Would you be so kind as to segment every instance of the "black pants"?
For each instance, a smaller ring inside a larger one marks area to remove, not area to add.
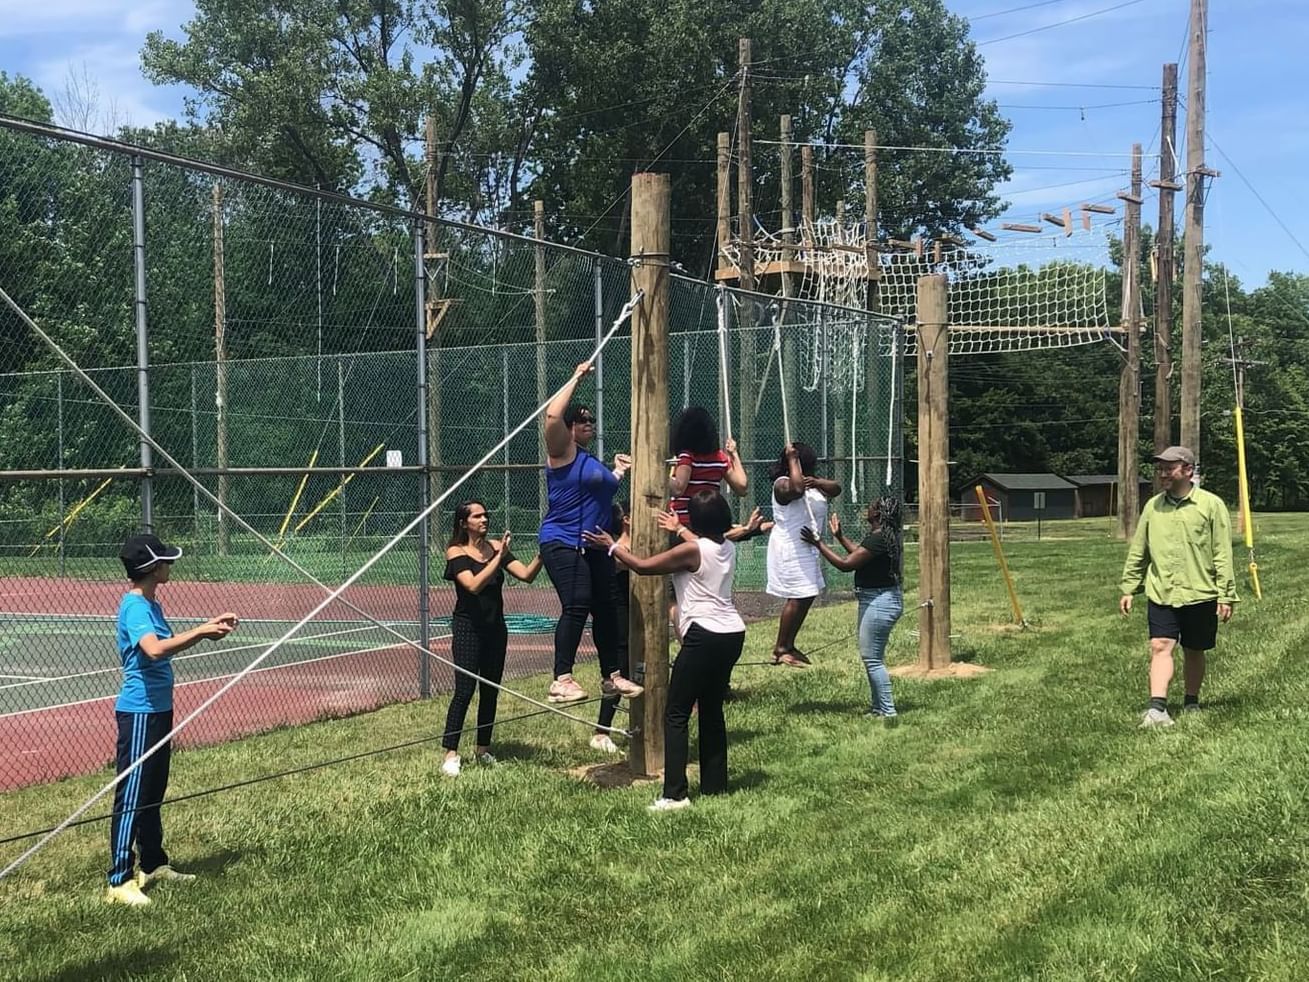
[[[502,680],[506,660],[507,630],[503,622],[495,626],[479,628],[465,617],[455,616],[452,620],[452,655],[455,665],[497,683]],[[480,689],[478,704],[476,746],[486,747],[491,744],[493,726],[496,716],[499,690],[485,683],[479,683],[465,674],[456,673],[454,693],[448,709],[442,745],[447,750],[457,750],[466,715],[475,690]]]
[[[611,594],[617,633],[616,657],[620,669],[626,677],[633,678],[633,673],[629,661],[629,597],[630,575],[627,569],[617,570],[612,580]],[[600,727],[612,727],[618,705],[618,700],[601,700],[597,722]]]
[[[665,721],[665,772],[663,797],[675,799],[685,798],[688,794],[686,770],[689,752],[688,728],[692,707],[698,703],[701,794],[724,793],[727,788],[727,736],[723,711],[723,696],[733,668],[741,655],[745,633],[713,633],[693,622],[685,635],[671,675]]]
[[[165,796],[170,768],[171,744],[165,744],[116,787],[110,829],[110,849],[112,866],[107,877],[111,886],[118,886],[132,878],[135,866],[134,845],[139,852],[141,869],[148,873],[169,862],[163,847],[163,832],[159,804]],[[173,728],[173,712],[154,713],[116,712],[117,729],[116,760],[117,773],[121,774]]]
[[[555,628],[555,678],[572,673],[577,652],[588,617],[592,619],[593,638],[597,651],[602,676],[607,677],[620,670],[618,659],[618,631],[611,597],[614,563],[605,551],[597,549],[578,550],[561,543],[546,543],[540,550],[544,565],[560,600],[561,614]]]

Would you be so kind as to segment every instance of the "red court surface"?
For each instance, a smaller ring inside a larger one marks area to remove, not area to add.
[[[256,668],[183,731],[176,743],[181,748],[216,744],[278,727],[359,713],[419,698],[419,651],[407,645],[385,643],[354,651],[326,654],[283,665]],[[33,682],[41,691],[37,706],[0,716],[0,791],[97,770],[112,762],[116,732],[112,695],[66,702],[44,692],[60,680]],[[201,618],[230,608],[246,619],[280,622],[273,630],[283,631],[312,611],[326,594],[314,586],[179,582],[168,584],[160,593],[170,619]],[[104,582],[0,578],[0,619],[50,621],[51,641],[56,644],[60,616],[105,618],[105,647],[113,658],[112,615],[124,590],[121,584]],[[412,627],[418,607],[413,588],[361,586],[349,590],[350,600],[379,620],[402,619]],[[506,679],[551,670],[553,638],[541,634],[510,635]],[[185,682],[180,671],[175,693],[175,718],[179,721],[229,680],[236,667],[210,677]],[[556,610],[553,590],[506,590],[506,607],[512,612],[553,615]],[[454,675],[448,666],[429,658],[432,694],[451,691]],[[453,605],[453,588],[432,590],[432,617],[448,614]],[[360,614],[335,602],[320,617],[365,622]],[[431,651],[441,659],[450,660],[449,639],[434,630]],[[445,699],[432,702],[431,733],[444,723]],[[587,641],[579,660],[590,660],[594,652]]]

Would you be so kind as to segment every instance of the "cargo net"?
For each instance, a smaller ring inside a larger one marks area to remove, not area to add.
[[[949,278],[950,351],[959,355],[1070,347],[1111,339],[1116,324],[1109,311],[1106,275],[1110,263],[1109,238],[1104,229],[1046,234],[1028,234],[995,242],[973,241],[964,246],[950,239],[928,245],[920,256],[916,250],[879,252],[878,313],[916,325],[917,281],[923,275],[942,272]],[[868,266],[865,226],[824,219],[801,226],[796,243],[785,243],[780,236],[756,230],[754,264],[757,277],[786,276],[790,296],[846,307],[866,307]],[[862,356],[860,333],[852,326],[834,323],[812,333],[805,378],[811,382],[823,371],[855,381]],[[731,263],[740,265],[741,243],[734,239],[724,250]],[[915,331],[904,331],[902,355],[916,351]]]

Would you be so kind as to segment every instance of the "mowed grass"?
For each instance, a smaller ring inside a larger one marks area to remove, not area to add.
[[[1309,683],[1301,665],[1309,638],[1309,526],[1300,515],[1259,521],[1265,601],[1242,603],[1211,664],[1205,712],[1163,732],[1135,728],[1145,700],[1144,610],[1124,621],[1114,610],[1124,544],[1101,538],[1015,543],[1009,552],[1031,631],[1007,628],[1007,600],[986,543],[954,546],[955,653],[993,670],[971,680],[895,681],[903,725],[886,731],[860,715],[868,694],[852,641],[853,606],[816,610],[803,636],[811,649],[834,640],[808,672],[746,664],[736,675],[742,698],[728,706],[734,792],[671,815],[647,814],[655,786],[597,790],[568,772],[599,757],[586,748],[587,730],[550,716],[506,724],[497,734],[501,764],[443,781],[434,744],[179,804],[164,813],[175,863],[203,875],[193,887],[158,886],[148,912],[106,907],[99,900],[106,849],[104,827],[70,831],[0,887],[0,975],[6,978],[373,979],[1303,979],[1309,965]],[[446,705],[439,699],[175,756],[174,794],[438,732]],[[8,832],[54,823],[103,782],[102,775],[0,796],[0,828]],[[891,645],[893,663],[915,660],[913,591]],[[743,662],[760,662],[771,641],[772,624],[752,626]],[[502,716],[522,711],[505,699]]]

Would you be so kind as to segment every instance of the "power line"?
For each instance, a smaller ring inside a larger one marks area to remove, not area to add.
[[[1000,37],[974,42],[979,47],[1027,36],[1037,33],[1093,18],[1097,16],[1141,3],[1146,0],[1125,0],[1125,2],[1065,20]]]
[[[1206,136],[1214,147],[1240,179],[1278,225],[1305,256],[1309,259],[1309,251],[1296,235],[1288,227],[1277,212],[1264,198],[1229,156],[1213,138],[1211,133],[1206,130]]]
[[[974,16],[969,16],[966,18],[970,23],[983,20],[1047,6],[1064,1],[1065,0],[1039,0],[1039,2],[1031,3],[1021,6]]]
[[[1156,85],[1064,82],[1029,80],[987,80],[987,86],[998,85],[1083,88],[1112,89],[1140,90],[1159,91],[1160,87]]]
[[[969,148],[903,145],[878,145],[875,150],[942,153],[946,154],[1013,155],[1073,156],[1086,157],[1132,157],[1131,152],[1094,151],[1033,150],[1000,148]],[[866,149],[864,144],[814,142],[807,145],[820,149],[853,149],[862,151]],[[756,139],[755,144],[781,145],[781,141]],[[1157,153],[1148,156],[1158,157]]]

